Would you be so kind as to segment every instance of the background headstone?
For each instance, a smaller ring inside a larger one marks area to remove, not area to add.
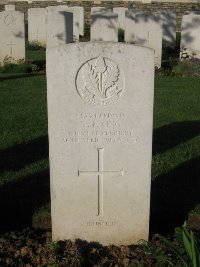
[[[182,28],[181,33],[181,41],[180,48],[181,52],[180,53],[180,57],[184,59],[186,56],[191,57],[200,58],[200,15],[199,15],[192,13],[191,14],[185,15],[184,15],[182,19],[182,23],[181,28]]]
[[[80,10],[79,11],[79,35],[84,36],[84,7],[80,6],[74,6],[69,8],[73,10],[74,9]]]
[[[44,46],[46,45],[46,9],[44,8],[32,8],[28,9],[28,41],[34,43]]]
[[[135,10],[131,9],[129,9],[125,11],[125,31],[124,38],[126,42],[130,43],[134,43],[135,41],[135,17],[136,13]]]
[[[176,43],[176,13],[172,11],[168,10],[163,10],[158,13],[160,16],[162,23],[163,30],[162,37],[165,44],[166,42],[166,44],[174,47]]]
[[[15,11],[15,5],[9,4],[7,5],[5,5],[5,11]]]
[[[118,42],[118,15],[114,13],[106,12],[102,11],[104,12],[99,11],[101,12],[96,12],[91,14],[91,20],[90,39],[92,41],[107,41]]]
[[[79,9],[73,7],[69,7],[68,10],[68,12],[72,12],[73,14],[73,38],[75,42],[79,41],[79,36],[80,32],[79,25],[80,21],[79,23],[80,19],[80,13]]]
[[[5,12],[0,12],[0,37],[1,35],[0,42],[0,63],[2,64],[5,62],[17,62],[20,60],[24,60],[25,58],[25,37],[24,18],[24,14],[18,11],[3,11]]]
[[[152,49],[121,43],[88,42],[64,46],[47,50],[48,115],[50,154],[52,229],[53,240],[69,239],[74,240],[78,238],[89,241],[96,241],[106,245],[112,244],[119,245],[126,245],[134,243],[142,239],[148,240],[151,172],[153,104],[154,68],[154,57]]]
[[[118,28],[125,30],[125,13],[128,9],[129,8],[121,7],[114,7],[113,9],[113,13],[119,14],[118,15]]]
[[[68,11],[68,7],[66,6],[57,6],[53,7],[46,7],[47,13],[46,21],[47,25],[46,27],[47,31],[47,42],[46,46],[49,47],[54,47],[68,43],[74,42],[73,41],[73,13]]]
[[[149,13],[145,13],[141,12],[136,14],[136,25],[135,23],[136,29],[135,27],[136,35],[136,39],[135,44],[149,47],[153,49],[154,49],[155,62],[155,66],[160,67],[161,67],[162,51],[162,23],[160,19],[160,17],[155,14]]]

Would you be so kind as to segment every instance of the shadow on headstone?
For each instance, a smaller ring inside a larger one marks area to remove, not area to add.
[[[63,15],[64,19],[65,35],[64,33],[62,34],[57,34],[56,36],[59,40],[63,41],[62,45],[63,44],[71,43],[73,39],[73,22],[74,16],[72,12],[62,11],[58,12],[62,15]],[[70,19],[70,24],[69,22]]]

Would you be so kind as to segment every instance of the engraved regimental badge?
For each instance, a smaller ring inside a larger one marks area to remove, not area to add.
[[[79,94],[82,99],[86,102],[92,104],[96,106],[100,106],[102,107],[110,105],[118,101],[122,94],[124,89],[124,75],[122,71],[116,63],[109,59],[99,56],[99,57],[91,59],[83,64],[79,70],[76,77],[76,87]]]

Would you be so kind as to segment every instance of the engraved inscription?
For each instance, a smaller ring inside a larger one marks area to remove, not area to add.
[[[111,227],[116,225],[118,223],[115,221],[86,221],[82,223],[82,226],[91,227],[97,226],[98,227]]]
[[[92,104],[96,106],[100,106],[102,107],[110,105],[116,102],[121,96],[123,92],[124,88],[124,75],[122,71],[116,63],[109,59],[101,56],[91,59],[82,65],[77,74],[76,79],[76,87],[79,94],[82,99],[86,102]]]
[[[16,23],[16,18],[11,14],[9,14],[5,16],[4,21],[5,25],[9,26],[13,24],[15,25],[16,24],[15,21]]]
[[[76,120],[77,129],[72,129],[67,131],[65,137],[63,138],[64,142],[69,143],[127,143],[134,144],[138,143],[139,139],[134,130],[125,124],[127,120],[126,114],[122,112],[117,113],[104,112],[100,113],[96,112],[92,113],[79,113],[74,116],[74,120]]]
[[[98,171],[82,171],[78,170],[78,176],[91,176],[98,175],[98,211],[97,216],[103,216],[103,204],[104,206],[103,197],[103,181],[104,175],[107,176],[116,177],[122,176],[124,175],[124,171],[123,170],[119,171],[104,171],[103,163],[103,159],[104,153],[103,155],[104,149],[102,148],[98,148]]]

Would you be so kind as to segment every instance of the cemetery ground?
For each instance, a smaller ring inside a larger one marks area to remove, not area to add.
[[[199,177],[200,169],[200,95],[199,91],[200,77],[189,77],[188,70],[182,75],[166,75],[168,68],[164,68],[158,72],[155,82],[154,118],[152,174],[151,201],[150,236],[150,242],[141,241],[138,246],[120,247],[112,246],[104,247],[96,243],[88,243],[83,240],[78,240],[74,244],[70,240],[56,243],[51,241],[50,218],[50,196],[48,150],[46,94],[45,53],[42,49],[37,50],[36,46],[27,46],[27,57],[34,70],[27,73],[14,73],[11,67],[11,72],[0,73],[0,89],[1,93],[0,104],[1,123],[0,140],[0,209],[1,213],[0,218],[0,266],[152,266],[184,266],[172,247],[175,247],[189,266],[193,266],[182,241],[182,224],[187,220],[187,226],[194,231],[199,246],[200,240],[199,236],[200,226],[200,200],[199,195],[200,181]],[[32,222],[41,226],[41,220],[44,229],[32,229]],[[155,235],[156,234],[164,235],[172,241],[169,246],[166,240]]]

